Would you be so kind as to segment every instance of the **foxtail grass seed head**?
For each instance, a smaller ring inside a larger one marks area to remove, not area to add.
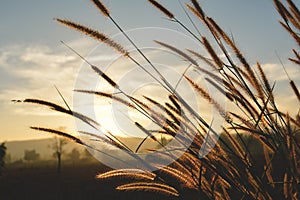
[[[169,98],[172,103],[180,113],[182,110],[182,108],[179,103],[177,98],[175,98],[177,97],[173,95],[169,95]]]
[[[293,37],[296,42],[297,42],[298,46],[300,46],[300,38],[297,33],[293,31],[290,27],[282,22],[279,22],[286,31]]]
[[[205,18],[202,17],[204,16],[201,16],[197,10],[191,5],[187,3],[186,5],[189,10],[197,17],[205,24]]]
[[[220,69],[224,68],[223,67],[223,63],[212,47],[209,42],[205,37],[202,37],[202,40],[205,47],[207,51],[208,52],[215,63],[219,68]]]
[[[271,87],[267,78],[259,62],[257,62],[257,66],[260,76],[261,77],[264,84],[264,86],[266,89],[268,93],[268,96],[270,96],[270,99],[273,100],[274,100],[274,98]]]
[[[289,5],[289,7],[291,11],[295,18],[300,24],[300,12],[298,8],[296,6],[292,0],[287,0],[287,1]]]
[[[160,169],[160,171],[169,175],[177,179],[178,181],[191,188],[196,188],[197,183],[195,181],[193,178],[194,177],[189,176],[181,171],[175,168],[169,166],[165,166],[165,167]]]
[[[185,77],[189,83],[193,86],[200,95],[215,107],[218,111],[221,116],[228,122],[232,121],[231,116],[230,118],[229,113],[226,112],[215,99],[212,98],[207,91],[206,91],[191,79],[186,76]]]
[[[64,108],[58,105],[47,101],[36,99],[26,99],[22,102],[26,103],[30,103],[42,105],[47,106],[53,110],[70,115],[81,120],[82,121],[93,127],[95,126],[93,125],[99,125],[99,123],[92,119],[84,115],[74,111],[67,109]]]
[[[289,58],[289,60],[298,65],[300,65],[300,60],[292,59],[294,58]]]
[[[151,191],[161,193],[170,196],[179,196],[179,195],[178,191],[174,188],[170,186],[161,183],[145,182],[134,182],[136,183],[131,183],[122,185],[117,187],[116,189],[119,190],[123,190],[132,191],[136,190],[136,191],[140,190],[145,191]]]
[[[277,11],[286,23],[288,22],[288,20],[286,16],[285,11],[286,9],[285,8],[279,0],[273,0],[274,3],[276,7]]]
[[[146,134],[153,140],[157,142],[159,141],[146,129],[140,124],[137,122],[135,122],[135,125],[140,129]]]
[[[99,174],[95,177],[98,179],[103,179],[120,178],[130,178],[136,180],[142,179],[152,181],[156,176],[155,174],[150,172],[146,172],[142,170],[136,169],[121,169],[119,170],[114,170]]]
[[[291,8],[291,4],[289,4],[290,12],[279,0],[276,5],[279,13],[284,20],[286,25],[288,25],[291,30],[293,30],[290,27],[290,22],[296,29],[300,30],[300,22],[298,18],[297,20],[298,16],[300,18],[298,10],[294,10],[292,6]]]
[[[234,100],[230,93],[226,91],[222,88],[220,87],[218,83],[215,82],[209,78],[205,78],[205,80],[206,80],[212,85],[220,92],[228,98],[229,100],[233,102]]]
[[[120,44],[117,43],[113,40],[104,34],[90,28],[80,24],[66,20],[59,19],[55,19],[55,20],[64,25],[68,27],[72,28],[89,36],[99,41],[104,43],[112,48],[118,52],[126,57],[129,56],[129,52],[123,48]]]
[[[293,80],[291,80],[290,83],[291,86],[299,102],[300,102],[300,94],[298,89]]]
[[[79,144],[84,144],[81,140],[75,137],[70,134],[60,131],[52,129],[39,127],[30,127],[31,129],[41,131],[46,132],[59,136],[66,138]]]
[[[298,52],[294,49],[293,48],[293,53],[294,53],[298,61],[299,60],[300,62],[300,56]]]
[[[293,50],[294,55],[295,53],[296,58],[295,59],[293,58],[289,58],[289,60],[300,66],[300,56],[298,52],[294,49]]]
[[[206,17],[207,23],[208,21],[210,28],[211,26],[211,29],[216,37],[217,37],[219,40],[221,36],[226,35],[219,25],[211,18],[210,17]]]
[[[191,0],[192,3],[197,11],[201,17],[202,18],[204,19],[205,17],[204,11],[202,9],[199,4],[197,0]]]
[[[163,13],[168,17],[168,18],[173,19],[174,17],[173,13],[171,12],[159,3],[157,1],[153,0],[148,0],[149,2]]]
[[[101,70],[96,66],[93,65],[91,66],[93,70],[105,80],[113,87],[118,88],[119,86],[108,76]]]
[[[122,98],[117,96],[110,93],[100,92],[100,91],[84,90],[74,90],[74,92],[79,92],[83,93],[92,94],[99,96],[108,98],[112,100],[114,100],[122,104],[134,109],[135,107],[135,106],[126,100]]]
[[[91,0],[97,7],[100,11],[105,17],[109,17],[110,13],[110,12],[106,6],[99,0]]]

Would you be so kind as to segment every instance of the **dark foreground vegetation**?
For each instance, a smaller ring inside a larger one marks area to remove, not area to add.
[[[159,195],[155,193],[130,193],[118,192],[113,187],[120,183],[120,180],[111,180],[107,182],[100,181],[95,178],[96,175],[109,169],[105,166],[96,161],[94,162],[81,163],[74,165],[71,163],[62,167],[61,173],[57,173],[57,171],[55,163],[49,164],[37,164],[39,163],[28,165],[8,165],[4,171],[4,175],[0,178],[0,199],[5,200],[17,200],[15,199],[30,200],[40,199],[47,200],[59,200],[61,199],[66,200],[70,199],[74,200],[91,199],[151,199],[167,199],[166,196]]]
[[[129,183],[129,179],[111,178],[106,181],[100,180],[96,178],[97,175],[112,170],[91,157],[79,160],[74,163],[70,160],[63,160],[61,171],[57,172],[57,163],[53,160],[40,160],[32,162],[15,162],[6,165],[0,178],[0,199],[11,200],[20,199],[27,200],[44,199],[42,200],[53,199],[75,200],[88,199],[137,199],[153,199],[157,200],[170,199],[193,199],[195,191],[186,189],[185,196],[177,197],[173,197],[152,191],[145,191],[123,192],[114,189],[119,185]],[[249,149],[254,157],[252,170],[256,174],[262,174],[265,164],[265,156],[263,152],[263,146],[251,137],[243,138],[249,146]],[[280,181],[284,174],[285,166],[283,159],[278,156],[273,158],[273,173],[274,182]],[[278,199],[284,199],[282,195],[283,191],[279,189],[277,192]],[[235,195],[235,190],[233,187],[231,196]],[[272,192],[272,185],[270,184],[269,188]],[[222,139],[226,140],[225,136],[221,136]],[[176,180],[172,184],[177,185]],[[213,174],[208,174],[205,176],[210,176]]]

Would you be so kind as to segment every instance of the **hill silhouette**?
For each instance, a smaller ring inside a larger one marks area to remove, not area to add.
[[[6,142],[7,149],[7,153],[10,154],[11,158],[11,162],[13,162],[20,159],[24,157],[24,151],[27,150],[36,150],[36,152],[40,154],[40,158],[43,159],[51,159],[54,151],[52,148],[52,146],[54,142],[54,138],[50,138],[46,139],[31,140],[15,141],[10,141]],[[117,137],[124,143],[128,146],[128,147],[134,151],[142,140],[143,140],[143,138],[133,137]],[[72,149],[76,148],[81,152],[85,151],[85,147],[82,146],[74,143],[70,141],[64,146],[64,150],[67,154],[68,153],[72,151]],[[150,140],[146,140],[146,142],[144,143],[140,149],[140,151],[144,151],[147,149],[155,148],[159,145]],[[108,149],[108,152],[110,148],[106,147],[108,146],[102,143],[99,143],[99,148],[102,144],[104,149]]]

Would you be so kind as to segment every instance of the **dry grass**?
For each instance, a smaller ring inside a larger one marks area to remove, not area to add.
[[[172,51],[189,63],[194,70],[209,75],[208,82],[230,100],[229,102],[235,109],[226,111],[199,85],[190,76],[184,76],[201,95],[205,99],[215,107],[225,119],[224,132],[210,152],[204,157],[199,157],[203,144],[210,146],[215,143],[217,133],[209,125],[187,102],[174,88],[145,55],[132,41],[112,17],[110,12],[101,1],[93,0],[94,4],[98,7],[102,14],[113,22],[150,65],[154,68],[154,72],[147,71],[120,45],[103,34],[82,25],[65,20],[57,19],[60,23],[80,31],[107,44],[141,68],[155,80],[169,93],[170,102],[158,102],[146,96],[148,103],[144,103],[142,99],[137,99],[121,90],[113,80],[94,65],[90,64],[93,69],[113,87],[119,90],[123,96],[119,97],[98,91],[78,91],[113,99],[136,110],[160,127],[160,131],[182,144],[191,143],[184,154],[170,165],[153,172],[145,170],[134,169],[115,170],[96,176],[104,181],[111,178],[119,178],[130,179],[131,183],[120,185],[115,189],[124,191],[143,190],[160,193],[174,198],[205,199],[298,199],[300,195],[299,187],[300,181],[300,150],[299,139],[296,138],[300,128],[300,117],[298,112],[297,116],[292,117],[285,111],[278,110],[273,92],[274,86],[269,82],[268,77],[261,65],[257,62],[257,73],[249,64],[242,53],[234,42],[212,18],[206,16],[199,3],[195,0],[186,6],[206,27],[211,33],[213,40],[209,41],[203,36],[201,40],[190,30],[176,18],[173,13],[156,1],[148,1],[169,18],[176,22],[193,37],[206,49],[211,58],[206,57],[197,52],[189,50],[185,52],[169,44],[157,42],[164,47]],[[287,31],[300,47],[300,12],[291,0],[286,0],[287,6],[277,0],[273,0],[277,10],[284,21],[279,22]],[[60,112],[73,115],[93,127],[100,126],[101,122],[96,122],[85,116],[52,103],[40,100],[28,99],[23,102],[40,104]],[[138,153],[139,145],[136,152],[129,149],[108,131],[105,136],[108,143],[127,153],[136,160],[141,161]],[[250,137],[263,149],[263,156],[258,157],[251,150]],[[70,134],[58,132],[50,129],[33,128],[64,136],[78,143],[82,142]],[[136,122],[133,123],[147,135],[145,139],[150,138],[159,143],[154,134]],[[168,160],[173,160],[172,148],[159,153],[159,157]],[[290,80],[291,89],[294,93],[297,101],[300,101],[299,91],[293,80]],[[289,60],[300,67],[300,57],[298,51],[293,49],[294,57]],[[197,59],[202,61],[215,71],[211,72],[198,66]],[[150,103],[159,106],[160,111],[154,110],[146,105]],[[141,163],[145,165],[159,166],[159,163]],[[92,139],[97,137],[96,135],[88,134]],[[225,58],[218,56],[220,52],[224,54]]]

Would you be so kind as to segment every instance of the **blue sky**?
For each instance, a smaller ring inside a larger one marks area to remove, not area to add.
[[[55,46],[59,45],[59,40],[74,40],[83,37],[73,31],[66,30],[55,22],[52,18],[59,17],[69,19],[90,25],[101,30],[109,34],[117,33],[111,24],[102,17],[89,0],[41,1],[37,2],[33,0],[21,1],[12,0],[1,3],[1,36],[0,43],[1,47],[16,44],[46,44],[51,46]],[[266,57],[257,55],[261,53],[267,54],[268,59],[271,59],[275,50],[281,51],[281,48],[286,46],[285,52],[293,43],[278,24],[279,17],[275,9],[271,0],[258,0],[250,1],[228,0],[226,3],[219,0],[205,1],[200,1],[208,16],[213,16],[222,27],[229,32],[232,32],[238,43],[245,51],[249,52],[251,59],[253,54],[264,59]],[[144,0],[127,0],[123,1],[111,0],[103,1],[110,9],[114,17],[123,25],[125,29],[129,29],[146,26],[159,26],[177,28],[166,20],[162,20],[163,16],[161,15]],[[185,22],[187,21],[177,1],[165,0],[163,3],[181,19]]]
[[[62,103],[54,89],[53,85],[57,85],[71,102],[72,96],[70,90],[74,89],[74,82],[82,61],[59,42],[61,40],[65,41],[85,56],[96,47],[97,43],[81,34],[57,24],[53,19],[57,17],[71,20],[85,24],[97,29],[111,36],[118,33],[114,26],[102,16],[89,0],[56,0],[50,1],[18,0],[2,1],[0,9],[0,20],[1,24],[0,35],[0,120],[4,125],[0,133],[0,141],[7,140],[26,139],[44,137],[28,129],[30,125],[44,124],[51,126],[60,126],[63,119],[67,127],[72,127],[72,120],[46,112],[42,109],[38,109],[28,106],[11,104],[10,99],[33,97],[52,100],[58,103]],[[277,51],[292,76],[299,83],[299,70],[288,63],[287,58],[292,56],[291,49],[296,47],[293,41],[278,23],[279,17],[271,0],[254,0],[250,1],[232,0],[199,0],[207,15],[213,17],[228,33],[232,33],[236,42],[251,64],[255,64],[258,60],[265,66],[271,80],[285,81],[286,78],[274,52]],[[148,27],[163,27],[186,34],[178,25],[167,20],[145,0],[103,0],[110,10],[113,17],[122,25],[125,30]],[[176,14],[177,18],[183,22],[189,24],[187,19],[176,0],[160,0],[163,4]],[[100,64],[109,62],[111,52],[105,52],[98,60]],[[286,85],[278,85],[277,95],[285,94],[283,90]],[[145,37],[151,43],[154,35],[144,31]],[[128,44],[120,38],[120,42],[126,46]],[[186,48],[183,43],[181,48]]]

